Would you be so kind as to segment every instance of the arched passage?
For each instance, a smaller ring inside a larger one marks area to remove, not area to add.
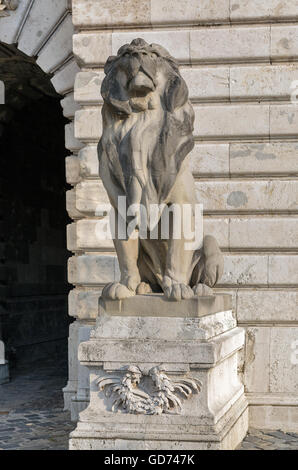
[[[5,102],[0,109],[1,132],[0,149],[2,173],[1,192],[1,240],[2,252],[1,268],[2,306],[1,325],[2,335],[11,365],[18,364],[55,355],[66,355],[69,318],[67,312],[67,299],[68,287],[66,273],[67,252],[65,238],[65,227],[68,222],[65,206],[65,158],[67,154],[64,138],[64,127],[67,122],[63,115],[60,103],[61,96],[56,92],[50,80],[52,75],[44,73],[33,59],[23,54],[14,46],[10,46],[0,43],[0,79],[5,83]]]
[[[66,147],[73,151],[76,143],[73,137],[73,127],[71,121],[74,113],[73,86],[75,75],[78,69],[72,55],[72,37],[71,0],[17,0],[13,2],[1,1],[0,22],[0,80],[5,81],[6,93],[6,102],[3,106],[0,98],[0,150],[2,169],[0,177],[0,337],[7,338],[7,354],[13,360],[28,360],[37,355],[48,355],[50,351],[61,352],[61,343],[66,353],[67,324],[66,295],[68,288],[66,282],[66,269],[65,228],[67,218],[65,210],[65,163]],[[66,122],[66,142],[64,136],[64,127]],[[9,195],[10,205],[6,204]],[[15,226],[16,216],[19,222]]]

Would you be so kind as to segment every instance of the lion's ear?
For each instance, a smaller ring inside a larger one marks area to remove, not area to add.
[[[168,111],[173,112],[175,109],[184,105],[188,99],[188,89],[186,84],[184,80],[181,76],[177,74],[173,74],[169,79],[166,85],[164,95],[164,99],[165,105]]]
[[[105,74],[107,75],[110,71],[114,63],[118,58],[117,56],[109,56],[105,64],[104,69]]]

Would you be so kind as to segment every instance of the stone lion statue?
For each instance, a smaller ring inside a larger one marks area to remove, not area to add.
[[[103,134],[98,146],[99,166],[99,173],[118,221],[123,217],[118,208],[118,196],[125,196],[129,207],[138,208],[141,204],[147,211],[153,203],[167,209],[173,205],[195,207],[196,201],[194,180],[189,168],[186,156],[194,147],[193,132],[194,113],[188,98],[188,87],[179,72],[178,64],[166,49],[156,44],[149,45],[142,39],[135,39],[130,44],[126,44],[120,48],[116,56],[109,57],[105,65],[105,76],[101,90],[104,102],[102,111],[103,125]],[[183,235],[179,238],[173,236],[175,222],[171,217],[169,236],[166,240],[160,234],[161,209],[155,225],[159,235],[154,239],[138,236],[137,230],[141,228],[136,224],[136,233],[121,240],[116,232],[114,242],[118,258],[121,275],[120,282],[110,283],[104,287],[102,297],[110,299],[122,299],[138,294],[163,291],[166,297],[171,300],[187,299],[197,295],[210,295],[214,286],[223,273],[223,258],[216,240],[210,235],[203,237],[200,248],[185,250],[185,239]],[[190,210],[189,222],[194,226],[194,210]],[[138,209],[130,212],[130,216],[139,217]]]

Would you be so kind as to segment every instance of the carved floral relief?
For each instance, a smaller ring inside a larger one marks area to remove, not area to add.
[[[182,410],[183,399],[188,399],[195,393],[200,393],[202,385],[200,381],[194,378],[187,378],[183,377],[178,380],[174,380],[167,375],[163,366],[161,365],[150,368],[148,374],[142,373],[138,366],[128,366],[124,372],[124,376],[116,376],[108,375],[98,378],[97,383],[100,391],[104,391],[106,397],[112,397],[112,411],[116,412],[120,410],[127,413],[137,414],[160,415],[164,413],[180,414]],[[151,381],[150,388],[143,383],[141,388],[141,380],[146,377]]]

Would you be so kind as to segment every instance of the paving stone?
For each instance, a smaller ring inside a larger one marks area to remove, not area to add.
[[[287,434],[281,431],[268,431],[268,434],[271,436],[275,437],[279,439],[285,439],[286,436],[289,439],[295,439],[295,437],[291,436],[292,435],[287,435]],[[297,440],[297,436],[296,435],[296,440]]]

